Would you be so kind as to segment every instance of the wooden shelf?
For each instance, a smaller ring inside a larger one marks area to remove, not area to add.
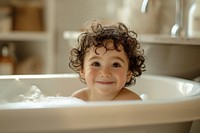
[[[19,59],[18,63],[22,62],[26,59],[27,59],[31,56],[36,57],[41,59],[42,65],[42,72],[38,74],[45,74],[54,73],[55,71],[55,62],[54,64],[55,58],[55,32],[54,28],[55,28],[54,24],[55,18],[54,19],[55,7],[55,0],[39,0],[35,2],[39,4],[37,5],[41,4],[42,8],[42,13],[43,17],[42,18],[44,31],[14,31],[4,32],[0,31],[0,43],[3,42],[13,42],[15,49],[14,53],[17,53],[16,58]],[[0,5],[2,5],[5,3],[12,5],[12,1],[8,0],[1,0]],[[31,1],[24,1],[27,2],[33,2]],[[22,57],[21,60],[18,57]],[[33,74],[31,73],[26,73],[29,74]],[[22,3],[23,5],[23,0]],[[16,66],[18,65],[17,63]]]

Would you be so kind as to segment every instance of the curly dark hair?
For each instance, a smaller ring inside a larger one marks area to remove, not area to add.
[[[127,56],[129,61],[129,69],[132,73],[132,76],[129,82],[126,83],[125,86],[128,86],[136,83],[136,77],[140,76],[145,69],[145,65],[144,63],[145,59],[143,55],[144,55],[144,50],[140,48],[140,44],[137,40],[137,34],[133,31],[129,31],[127,27],[123,24],[123,23],[119,22],[116,24],[111,25],[107,26],[104,26],[100,23],[94,24],[93,22],[90,27],[91,29],[86,31],[79,35],[78,40],[77,38],[78,44],[79,44],[77,48],[73,48],[70,50],[69,67],[73,70],[78,73],[83,67],[85,54],[87,53],[89,48],[93,46],[96,53],[97,49],[101,47],[105,47],[106,51],[110,50],[104,42],[106,40],[112,40],[113,42],[114,49],[115,49],[120,52],[119,46],[122,45]],[[82,79],[80,79],[84,82],[86,81]]]

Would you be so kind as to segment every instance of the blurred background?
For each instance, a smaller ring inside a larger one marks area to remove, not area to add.
[[[120,21],[126,24],[130,28],[136,31],[140,35],[151,34],[170,35],[170,31],[175,22],[176,0],[149,0],[148,6],[143,14],[141,11],[143,0],[0,0],[0,43],[1,49],[0,70],[0,74],[33,74],[56,73],[68,73],[72,72],[68,66],[68,53],[71,46],[75,46],[76,37],[69,33],[75,33],[80,32],[85,22],[92,19],[103,19],[109,22],[114,21]],[[181,31],[184,35],[187,27],[188,12],[193,0],[184,0],[183,9],[184,13],[184,27]],[[64,37],[67,33],[70,36]]]

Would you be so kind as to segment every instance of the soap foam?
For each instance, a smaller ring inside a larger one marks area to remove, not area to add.
[[[66,104],[64,103],[68,104],[81,103],[85,102],[80,99],[79,99],[72,97],[56,96],[44,96],[41,91],[37,86],[32,86],[29,91],[25,94],[24,95],[22,94],[18,96],[18,102],[31,102],[38,103],[36,102],[45,103],[50,103],[55,104],[53,103]]]
[[[3,99],[0,99],[0,103],[2,104],[11,103],[40,103],[57,104],[71,104],[86,103],[83,100],[75,98],[76,97],[72,97],[56,96],[48,96],[44,95],[40,89],[37,86],[33,85],[32,85],[28,87],[21,87],[21,90],[23,90],[21,94],[16,94],[15,90],[20,88],[13,89],[13,85],[12,84],[12,89],[10,88],[6,88],[11,90],[5,93]],[[12,97],[12,98],[9,97],[13,96]]]

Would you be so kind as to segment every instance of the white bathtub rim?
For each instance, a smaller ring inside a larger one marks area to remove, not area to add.
[[[51,121],[55,119],[55,115],[58,120],[52,123],[56,126],[48,128],[52,130],[60,129],[69,130],[80,129],[103,128],[131,126],[149,125],[158,124],[164,124],[171,123],[186,122],[194,120],[199,119],[200,114],[193,114],[193,109],[200,109],[200,107],[193,107],[187,110],[182,110],[180,109],[184,106],[186,106],[191,103],[189,102],[186,104],[180,101],[177,103],[182,105],[180,106],[175,106],[173,110],[164,110],[171,104],[167,105],[159,104],[161,112],[155,114],[154,108],[151,104],[147,103],[141,104],[138,102],[133,103],[133,101],[129,101],[127,102],[113,102],[115,103],[107,102],[106,104],[103,102],[96,103],[92,102],[86,105],[75,105],[63,108],[60,107],[56,108],[44,108],[26,109],[0,110],[0,115],[3,110],[4,112],[4,116],[1,116],[1,120],[7,119],[11,125],[14,125],[18,126],[19,130],[25,130],[23,125],[25,120],[32,119],[32,121],[36,121],[38,123],[32,123],[29,125],[33,129],[37,130],[36,126],[40,121],[36,120],[40,118],[42,119],[46,119],[46,121]],[[106,112],[114,109],[117,117],[108,117],[112,116],[113,112]],[[17,114],[16,118],[12,117],[6,117],[15,112]],[[42,128],[48,127],[50,125],[43,123],[39,123],[43,125]],[[21,123],[17,122],[13,122],[18,118],[22,119]],[[87,119],[85,124],[84,120],[72,119],[77,117],[78,118]],[[143,113],[143,117],[135,115],[139,113]],[[93,117],[99,117],[94,123]],[[89,109],[93,111],[97,113],[92,113],[87,111]],[[152,106],[151,110],[145,110],[149,108],[148,106]],[[156,109],[158,105],[156,103],[155,107]],[[4,128],[2,126],[1,124],[0,129]],[[183,112],[177,113],[180,110]],[[37,116],[39,112],[40,116]],[[27,121],[26,124],[30,124]],[[13,130],[12,128],[7,130]],[[36,117],[33,116],[36,114]],[[90,116],[91,118],[87,117]]]
[[[79,75],[74,73],[68,73],[64,74],[39,74],[31,75],[33,74],[23,75],[0,75],[0,80],[3,79],[39,79],[48,78],[46,79],[51,78],[75,78],[79,77]]]

